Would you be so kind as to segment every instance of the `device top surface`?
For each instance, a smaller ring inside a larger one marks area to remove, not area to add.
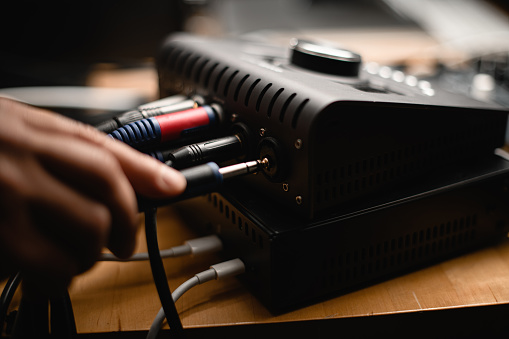
[[[169,37],[163,45],[160,63],[164,63],[178,55],[174,50],[179,50],[180,55],[190,55],[202,57],[217,65],[216,69],[236,69],[242,74],[256,74],[265,82],[277,85],[282,88],[292,88],[296,91],[307,95],[315,100],[320,100],[323,107],[335,102],[363,102],[380,104],[436,106],[496,110],[504,109],[496,104],[479,101],[459,93],[453,93],[428,81],[420,80],[413,76],[408,76],[397,70],[389,67],[373,64],[361,64],[362,56],[348,49],[311,42],[307,39],[304,45],[288,42],[287,46],[278,45],[260,41],[255,41],[237,37],[215,39],[183,34],[177,34]]]

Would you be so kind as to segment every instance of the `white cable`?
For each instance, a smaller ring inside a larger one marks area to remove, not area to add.
[[[207,270],[197,274],[182,284],[172,293],[172,297],[175,302],[185,293],[193,287],[212,280],[216,280],[241,274],[245,272],[245,265],[239,258],[213,265]],[[165,314],[162,307],[157,314],[148,332],[146,339],[156,339],[157,336],[165,318]]]
[[[222,250],[222,242],[215,234],[207,236],[189,240],[182,245],[173,247],[172,248],[160,251],[162,258],[177,257],[187,255],[199,255],[212,253]],[[124,262],[149,260],[148,253],[137,253],[126,259],[120,259],[110,253],[102,253],[99,261],[115,261]]]

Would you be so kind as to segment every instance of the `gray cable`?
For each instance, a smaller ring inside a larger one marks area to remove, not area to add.
[[[245,264],[239,259],[234,259],[214,265],[213,265],[207,270],[197,274],[193,277],[189,279],[174,290],[172,297],[173,301],[175,302],[185,293],[195,286],[216,279],[216,280],[227,277],[234,276],[245,272]],[[165,314],[163,308],[161,308],[155,318],[145,339],[156,339],[160,329],[161,328],[165,318]]]
[[[164,321],[165,317],[164,309],[162,307],[157,314],[151,326],[147,335],[146,339],[156,339],[159,331]],[[172,297],[175,302],[185,293],[193,287],[199,285],[200,283],[199,279],[195,276],[182,284],[172,293]]]
[[[177,257],[187,255],[197,255],[213,253],[222,250],[222,241],[215,235],[210,235],[186,241],[183,245],[173,247],[165,250],[161,250],[160,254],[162,258]],[[115,261],[119,262],[142,261],[150,260],[147,252],[143,253],[137,253],[126,259],[120,259],[110,253],[102,253],[99,261]]]

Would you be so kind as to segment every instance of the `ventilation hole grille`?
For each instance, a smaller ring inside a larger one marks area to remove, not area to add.
[[[400,237],[370,244],[352,251],[342,251],[333,256],[329,256],[322,261],[322,271],[321,284],[324,289],[335,289],[369,279],[380,277],[407,268],[452,254],[476,242],[477,216],[474,214],[410,233]]]
[[[473,156],[477,154],[488,154],[489,150],[497,148],[499,133],[493,132],[498,130],[499,125],[491,125],[487,122],[488,126],[478,126],[478,132],[459,134],[454,137],[450,136],[441,136],[419,144],[410,145],[406,147],[391,151],[372,157],[346,164],[338,165],[316,166],[324,169],[314,175],[314,202],[317,210],[333,206],[339,202],[354,198],[372,191],[397,179],[403,179],[418,175],[448,163]]]
[[[208,203],[212,205],[220,215],[224,218],[224,222],[230,225],[245,237],[249,241],[254,245],[263,250],[266,241],[262,234],[255,225],[249,220],[243,217],[241,213],[226,200],[216,194],[209,194],[207,197]]]
[[[176,46],[170,46],[163,72],[165,78],[161,83],[165,90],[171,93],[181,92],[186,88],[199,87],[208,91],[216,97],[229,98],[249,109],[259,113],[263,106],[268,117],[273,116],[282,123],[288,120],[289,124],[294,130],[297,126],[300,115],[311,99],[303,98],[297,93],[287,93],[286,88],[274,88],[273,83],[266,82],[261,79],[232,68],[218,61],[209,59],[199,54],[186,51]],[[276,107],[280,108],[278,112],[274,112]]]

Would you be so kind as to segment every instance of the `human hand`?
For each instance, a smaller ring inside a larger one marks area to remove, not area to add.
[[[133,252],[138,224],[138,213],[136,194],[152,198],[174,197],[184,191],[186,184],[185,178],[177,171],[107,136],[91,127],[53,113],[0,98],[0,278],[14,271],[22,271],[25,282],[35,282],[36,288],[42,291],[55,291],[67,286],[72,277],[88,269],[94,264],[103,248],[108,247],[117,257],[128,258]]]

